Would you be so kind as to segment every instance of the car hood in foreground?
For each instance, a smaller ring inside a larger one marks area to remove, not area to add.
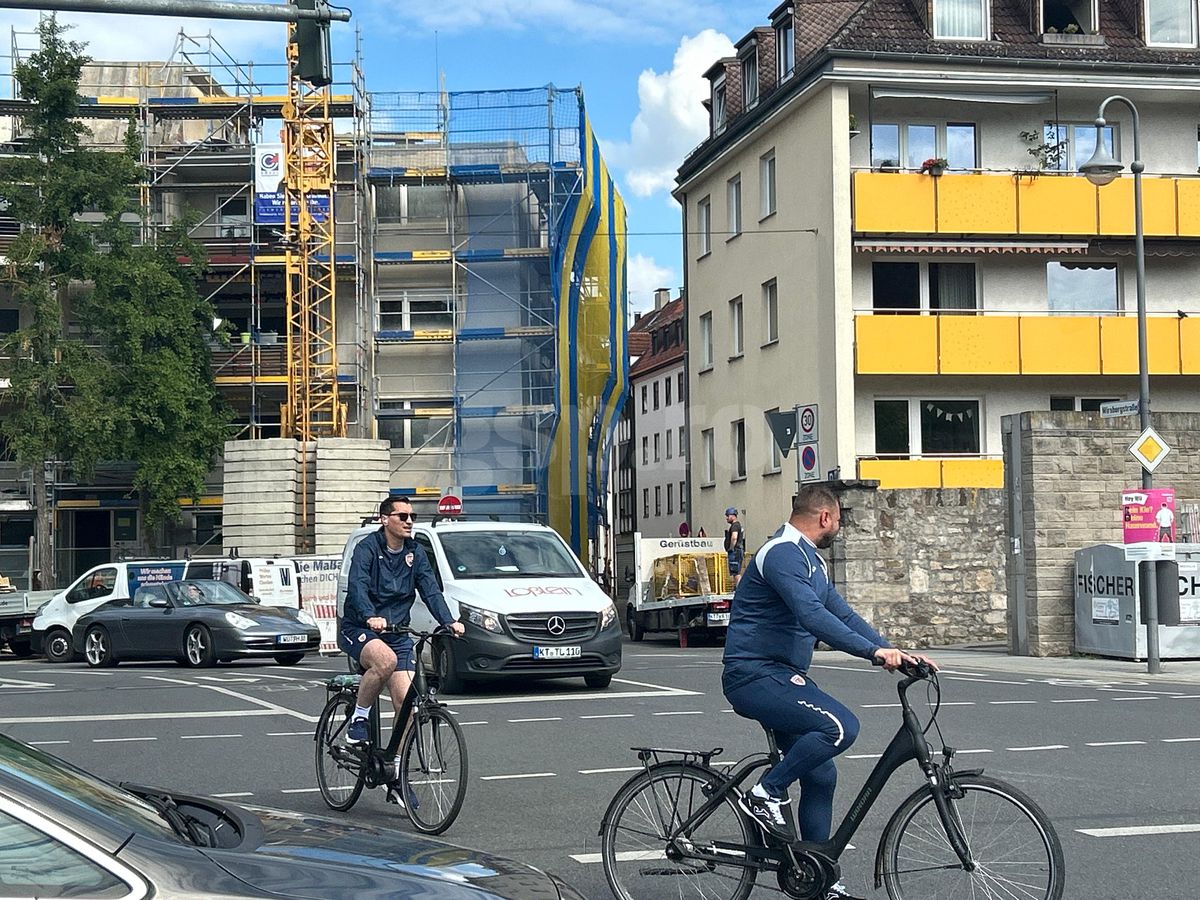
[[[532,866],[396,830],[279,810],[250,807],[262,824],[266,834],[261,844],[253,849],[203,850],[212,860],[242,881],[261,890],[297,898],[355,897],[472,898],[489,895],[526,900],[551,900],[579,896],[566,887],[561,894],[556,880]]]

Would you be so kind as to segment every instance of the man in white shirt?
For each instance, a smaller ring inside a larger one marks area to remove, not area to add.
[[[1168,506],[1167,502],[1164,501],[1155,516],[1155,521],[1159,527],[1157,539],[1158,542],[1173,542],[1174,538],[1173,531],[1173,525],[1175,517],[1174,513]]]

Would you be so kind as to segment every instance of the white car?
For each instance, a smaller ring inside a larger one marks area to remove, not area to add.
[[[444,692],[460,693],[468,682],[517,677],[583,677],[590,688],[605,689],[621,666],[621,633],[613,602],[596,584],[558,533],[544,525],[521,523],[444,521],[414,526],[413,539],[425,550],[451,613],[467,627],[463,638],[439,640],[434,646],[434,664]],[[338,583],[338,616],[343,614],[352,552],[361,540],[380,526],[367,525],[353,531],[344,548]],[[437,624],[422,602],[413,604],[412,627],[431,631]]]

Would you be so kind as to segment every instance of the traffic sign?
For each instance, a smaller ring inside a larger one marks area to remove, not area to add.
[[[1139,401],[1135,400],[1126,400],[1124,401],[1109,401],[1101,403],[1099,409],[1102,418],[1113,418],[1139,414]]]
[[[1153,472],[1171,450],[1160,435],[1155,432],[1153,428],[1147,427],[1139,436],[1129,448],[1129,452],[1135,457],[1148,472]]]
[[[783,456],[786,457],[794,445],[797,418],[795,410],[780,411],[776,410],[765,412],[773,437]]]
[[[454,495],[448,494],[441,497],[438,502],[437,509],[438,515],[444,517],[456,517],[461,515],[463,507],[462,500]]]
[[[798,441],[801,445],[816,442],[819,436],[818,427],[818,404],[813,404],[797,406],[798,430]]]
[[[817,443],[806,443],[800,445],[799,461],[800,479],[801,483],[820,480],[820,473],[818,447]]]

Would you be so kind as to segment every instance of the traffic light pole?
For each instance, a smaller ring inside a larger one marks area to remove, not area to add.
[[[351,17],[350,9],[330,7],[325,0],[316,0],[311,10],[289,4],[245,3],[228,0],[0,0],[0,8],[103,13],[109,13],[290,22],[313,20],[326,23],[333,21],[349,21]]]

